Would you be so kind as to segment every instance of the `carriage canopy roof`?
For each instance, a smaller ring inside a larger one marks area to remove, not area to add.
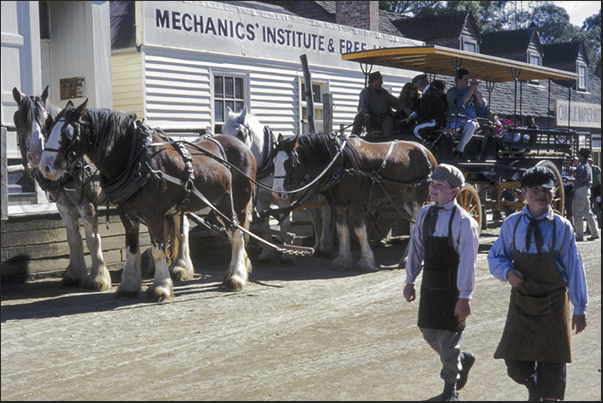
[[[526,80],[552,79],[557,80],[577,80],[577,75],[571,72],[539,66],[508,59],[487,55],[458,50],[439,46],[423,46],[419,47],[403,47],[387,48],[358,52],[346,53],[342,55],[342,60],[354,61],[374,65],[411,70],[427,73],[449,76],[454,76],[455,67],[469,70],[471,76],[484,81],[497,82],[503,82],[514,81],[515,79]]]

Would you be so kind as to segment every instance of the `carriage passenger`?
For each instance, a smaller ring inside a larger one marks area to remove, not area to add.
[[[414,136],[422,142],[427,135],[433,131],[445,126],[447,117],[448,107],[444,93],[445,87],[445,83],[440,80],[434,80],[426,89],[421,98],[421,105],[418,119],[418,123],[414,130]]]
[[[401,103],[401,109],[396,113],[399,124],[399,128],[402,133],[408,133],[412,132],[416,124],[416,119],[420,109],[420,100],[417,85],[412,82],[408,82],[404,86],[400,94],[399,99]]]
[[[449,90],[447,94],[447,100],[449,108],[449,112],[452,114],[450,124],[452,128],[457,128],[462,129],[462,137],[460,142],[454,152],[455,159],[460,159],[465,147],[478,127],[476,120],[477,116],[477,112],[476,108],[485,108],[487,103],[480,92],[477,90],[480,81],[476,79],[471,80],[469,71],[465,69],[457,69],[456,78],[457,85]]]
[[[399,99],[389,93],[386,89],[382,88],[383,80],[382,74],[378,71],[369,74],[369,86],[362,90],[359,98],[358,113],[354,120],[352,134],[360,135],[367,119],[373,125],[380,125],[383,131],[383,135],[387,137],[393,135],[393,131],[395,120],[395,116],[392,109],[398,111],[401,107]]]
[[[412,231],[406,268],[406,283],[403,293],[405,299],[410,303],[416,299],[414,284],[419,274],[423,271],[418,317],[418,325],[425,339],[438,354],[443,365],[440,376],[445,382],[443,393],[431,400],[458,400],[457,391],[464,387],[467,381],[468,373],[475,360],[474,354],[461,351],[465,321],[471,312],[469,301],[472,295],[475,282],[475,268],[479,243],[479,228],[477,222],[456,202],[456,196],[464,184],[464,176],[458,168],[447,164],[440,164],[432,174],[429,189],[430,199],[434,202],[421,208],[417,216],[416,223]]]

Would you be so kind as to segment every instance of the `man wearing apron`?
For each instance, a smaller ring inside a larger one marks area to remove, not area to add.
[[[440,376],[445,382],[443,393],[429,400],[441,400],[454,401],[458,400],[457,390],[465,386],[469,371],[475,360],[474,354],[461,352],[465,320],[471,312],[469,303],[475,283],[475,266],[479,244],[479,228],[477,222],[462,208],[456,203],[456,196],[464,184],[464,176],[458,168],[443,163],[431,174],[430,198],[434,203],[424,206],[418,213],[417,220],[412,232],[406,269],[407,275],[404,296],[409,303],[416,299],[414,284],[417,277],[423,270],[418,325],[425,339],[438,354],[443,365]]]
[[[537,166],[526,171],[521,180],[522,195],[528,204],[523,210],[508,217],[501,227],[500,235],[491,248],[488,257],[491,274],[502,281],[508,281],[512,287],[507,318],[502,338],[493,357],[505,359],[508,374],[515,382],[525,385],[529,393],[529,400],[563,400],[565,396],[566,380],[566,363],[571,362],[568,296],[574,307],[572,327],[579,334],[586,326],[587,288],[584,267],[571,224],[568,220],[554,213],[551,204],[555,189],[555,176],[549,168]]]

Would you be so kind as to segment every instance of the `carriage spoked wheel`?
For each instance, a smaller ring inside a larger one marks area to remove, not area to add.
[[[371,214],[366,216],[366,226],[368,241],[372,249],[379,245],[383,239],[387,237],[394,223],[389,214],[379,209],[374,209]]]
[[[556,213],[563,216],[564,212],[565,201],[565,197],[562,177],[560,172],[557,166],[552,162],[548,160],[544,160],[539,162],[536,166],[540,166],[547,167],[553,171],[555,178],[555,186],[556,190],[552,201],[552,205],[555,212]]]
[[[457,196],[457,203],[467,211],[477,222],[480,229],[482,228],[483,212],[482,205],[479,194],[474,186],[467,184],[465,184]]]

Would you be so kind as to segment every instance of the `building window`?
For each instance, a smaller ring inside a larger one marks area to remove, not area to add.
[[[585,91],[586,89],[586,83],[587,69],[585,65],[579,65],[578,68],[578,76],[577,89],[581,91]]]
[[[539,55],[529,54],[528,59],[529,57],[529,59],[528,63],[532,65],[539,66],[541,65],[541,59]],[[540,85],[540,80],[530,80],[529,83],[532,84],[536,85]]]
[[[313,83],[312,88],[314,107],[314,112],[315,130],[318,134],[324,131],[323,118],[323,93],[327,92],[326,89],[326,83]],[[302,80],[301,84],[300,99],[300,103],[302,107],[301,119],[302,134],[308,133],[308,114],[305,90],[305,84]]]
[[[477,53],[477,48],[475,43],[469,42],[464,42],[463,46],[463,50],[474,53]]]
[[[235,112],[241,112],[245,105],[245,81],[243,77],[220,75],[214,75],[214,101],[215,123],[218,124],[223,124],[227,115],[227,107],[228,107]]]

